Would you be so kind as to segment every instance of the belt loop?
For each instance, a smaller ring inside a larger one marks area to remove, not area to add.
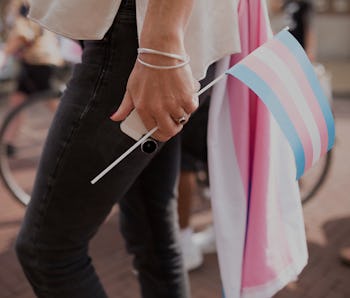
[[[124,8],[131,9],[133,10],[136,9],[136,5],[135,0],[122,0],[121,6]]]

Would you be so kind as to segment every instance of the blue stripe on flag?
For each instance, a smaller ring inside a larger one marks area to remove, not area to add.
[[[289,142],[293,150],[296,163],[297,173],[297,180],[303,175],[305,168],[305,154],[303,146],[301,141],[294,126],[285,110],[281,104],[278,98],[269,86],[253,71],[246,66],[242,64],[237,64],[225,72],[239,79],[257,94],[271,112],[275,118]]]
[[[326,122],[328,133],[328,151],[333,147],[335,138],[335,130],[333,117],[330,109],[328,100],[323,91],[313,67],[302,47],[296,40],[287,30],[283,30],[274,37],[282,42],[298,60],[300,65],[305,73],[308,80],[318,101]]]

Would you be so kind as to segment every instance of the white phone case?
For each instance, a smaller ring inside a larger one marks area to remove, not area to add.
[[[138,114],[135,109],[133,110],[124,121],[122,121],[120,125],[121,131],[132,138],[137,141],[143,137],[148,131],[144,125]]]

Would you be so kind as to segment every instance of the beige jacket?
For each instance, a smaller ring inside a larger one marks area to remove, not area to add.
[[[188,27],[185,40],[185,47],[191,59],[191,65],[194,76],[198,79],[203,78],[207,67],[213,62],[227,55],[240,51],[238,20],[238,0],[196,0],[194,9]],[[105,34],[111,25],[120,6],[121,0],[31,0],[31,8],[29,17],[46,28],[57,33],[74,39],[87,40],[102,39]],[[138,31],[140,34],[147,7],[148,0],[136,0],[136,8]]]

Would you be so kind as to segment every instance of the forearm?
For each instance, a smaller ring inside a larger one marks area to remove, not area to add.
[[[185,53],[184,42],[184,37],[187,25],[193,8],[194,0],[178,0],[174,1],[164,0],[149,0],[148,6],[142,31],[140,38],[140,46],[143,47],[153,48],[159,50],[176,53]]]
[[[122,103],[118,110],[111,118],[115,121],[121,121],[135,108],[146,128],[150,130],[157,126],[158,130],[153,135],[156,139],[164,142],[181,130],[183,124],[177,121],[182,118],[188,119],[189,115],[198,107],[198,98],[195,93],[198,89],[198,82],[194,80],[190,66],[186,63],[181,66],[170,69],[154,69],[145,65],[138,60],[129,78],[126,92]],[[149,0],[145,19],[140,38],[140,47],[186,56],[184,40],[187,24],[191,15],[194,0]],[[184,61],[182,58],[178,60],[171,57],[166,57],[156,54],[141,53],[139,57],[142,61],[157,66],[175,66]]]

